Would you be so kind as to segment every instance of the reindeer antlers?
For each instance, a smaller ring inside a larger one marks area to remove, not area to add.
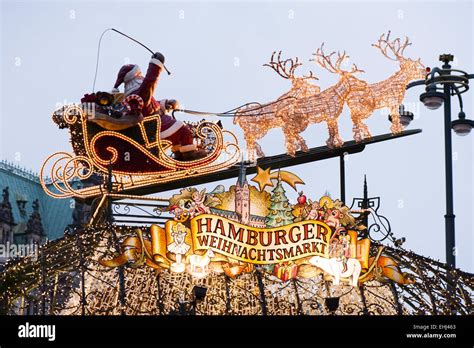
[[[272,53],[271,59],[269,63],[263,64],[263,66],[267,66],[273,69],[277,74],[286,79],[291,79],[295,78],[295,72],[296,68],[302,65],[299,61],[298,56],[294,60],[290,58],[291,59],[282,60],[281,57],[282,51],[278,51],[277,61],[275,61],[275,57],[276,51]],[[300,78],[307,79],[318,79],[313,74],[311,70],[309,75]]]
[[[270,67],[282,77],[288,79],[294,77],[294,73],[296,68],[302,65],[298,60],[297,56],[295,60],[291,59],[282,60],[281,57],[282,51],[278,51],[277,61],[275,61],[275,56],[276,52],[275,50],[272,54],[270,62],[263,65]]]
[[[335,63],[332,62],[332,57],[336,54],[335,50],[328,55],[324,53],[324,41],[319,49],[317,49],[316,53],[313,53],[314,59],[310,59],[310,61],[314,61],[327,70],[333,73],[341,74],[342,73],[349,73],[351,74],[359,72],[364,72],[364,70],[359,69],[354,63],[350,71],[345,70],[341,69],[341,65],[345,59],[349,58],[349,57],[344,50],[342,54],[338,51],[337,56]]]
[[[312,53],[315,57],[314,59],[310,59],[310,61],[314,61],[327,70],[333,73],[337,73],[339,70],[340,65],[342,62],[341,58],[337,60],[335,65],[333,64],[331,60],[333,55],[337,54],[336,53],[335,51],[332,52],[328,55],[324,54],[324,42],[323,42],[320,48],[317,49],[316,53]],[[344,56],[342,57],[343,59],[345,55],[344,51]]]
[[[385,33],[383,33],[375,44],[372,44],[372,46],[378,48],[385,57],[389,59],[394,61],[398,61],[404,58],[403,55],[404,51],[407,47],[411,45],[408,37],[405,38],[405,42],[402,44],[399,37],[390,42],[390,37],[391,31],[388,31],[386,39],[385,37]],[[387,52],[387,48],[393,53],[394,57],[390,57]]]
[[[310,75],[304,75],[300,78],[303,79],[308,79],[319,80],[319,78],[315,76],[314,75],[313,73],[310,69],[309,74]]]

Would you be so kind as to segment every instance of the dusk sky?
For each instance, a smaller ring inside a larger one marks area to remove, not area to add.
[[[1,1],[0,158],[37,172],[47,156],[57,151],[72,152],[67,131],[58,129],[51,119],[52,110],[65,103],[78,102],[82,95],[92,91],[99,37],[106,28],[114,27],[138,39],[154,50],[162,52],[173,75],[161,75],[155,94],[156,99],[177,98],[186,108],[196,110],[225,111],[250,101],[268,102],[275,99],[290,88],[290,83],[262,64],[268,62],[273,51],[282,50],[285,57],[299,57],[304,64],[298,73],[302,74],[312,70],[319,79],[318,84],[323,90],[338,81],[336,77],[308,60],[323,41],[327,50],[347,50],[352,62],[365,71],[359,77],[371,83],[385,79],[398,69],[398,64],[387,59],[372,45],[382,33],[392,30],[392,36],[409,37],[413,44],[405,52],[407,57],[420,58],[427,67],[439,66],[438,54],[451,53],[455,55],[454,67],[474,74],[473,26],[474,10],[473,1],[392,1],[388,2],[356,1],[141,1]],[[423,87],[408,90],[404,104],[416,116],[409,129],[423,129],[421,134],[367,146],[363,152],[348,157],[346,167],[346,194],[348,203],[362,195],[364,173],[368,176],[369,196],[381,196],[380,213],[389,219],[395,237],[407,237],[405,247],[425,256],[445,261],[445,199],[443,110],[429,111],[418,100]],[[457,266],[466,271],[474,272],[473,252],[474,136],[458,137],[453,132],[454,186],[456,225]],[[144,69],[151,55],[145,49],[109,31],[103,38],[96,86],[96,90],[112,90],[118,69],[125,63],[137,63]],[[302,188],[310,199],[317,199],[327,191],[335,198],[339,197],[339,158],[287,168],[307,182]],[[268,156],[285,152],[281,130],[274,129],[260,143]],[[310,147],[323,146],[328,136],[325,124],[313,124],[303,134]],[[386,110],[377,110],[367,123],[374,135],[388,133],[390,127]],[[342,139],[352,140],[352,123],[346,106],[339,120]],[[463,95],[465,116],[474,119],[473,88]],[[245,145],[242,131],[228,119],[222,119],[224,127],[236,133],[243,149]],[[452,99],[454,119],[459,111],[458,100]],[[298,194],[286,185],[288,195],[294,202]],[[196,120],[196,116],[177,114],[183,120]],[[235,183],[233,179],[221,183],[227,186]],[[205,185],[210,190],[220,183]]]

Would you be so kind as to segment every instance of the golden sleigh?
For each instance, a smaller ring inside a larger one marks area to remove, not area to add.
[[[201,121],[187,124],[192,130],[196,144],[208,152],[206,157],[191,161],[181,161],[174,159],[171,153],[171,143],[160,138],[160,115],[147,116],[132,126],[118,130],[105,129],[101,122],[97,122],[95,103],[67,104],[53,112],[53,120],[60,129],[68,127],[74,154],[60,152],[54,153],[45,160],[40,173],[41,184],[46,193],[57,198],[75,197],[84,198],[96,197],[106,191],[106,178],[111,173],[114,191],[118,192],[132,188],[144,187],[196,176],[221,170],[234,164],[241,158],[237,140],[234,134],[221,128],[220,122]]]

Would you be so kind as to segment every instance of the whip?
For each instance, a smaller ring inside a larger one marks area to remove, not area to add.
[[[105,30],[104,30],[101,35],[99,40],[97,53],[96,66],[93,85],[92,91],[94,92],[95,90],[95,86],[98,70],[101,42],[103,37],[105,33],[109,31],[113,31],[127,38],[143,47],[147,50],[153,55],[154,53],[152,50],[142,43],[128,35],[114,28],[109,28]],[[163,63],[163,66],[168,75],[172,74],[171,73],[166,67]]]
[[[258,110],[262,108],[282,101],[286,99],[291,99],[296,97],[289,96],[270,103],[263,105],[257,102],[247,103],[225,112],[207,112],[183,109],[177,109],[173,110],[172,114],[174,118],[174,112],[181,112],[193,115],[213,115],[221,117],[235,117],[238,111],[243,108],[252,105],[257,106],[245,111],[247,112],[242,114],[239,116],[249,117],[253,117],[274,114],[274,111],[264,112],[258,112]],[[114,28],[108,28],[102,32],[98,44],[96,66],[93,85],[92,92],[96,91],[95,90],[95,86],[98,70],[101,44],[104,34],[109,31],[113,31],[121,35],[138,44],[147,50],[153,55],[154,53],[151,49],[139,41],[128,35]],[[164,70],[170,75],[171,73],[163,63]],[[257,111],[257,113],[253,115],[252,111]]]

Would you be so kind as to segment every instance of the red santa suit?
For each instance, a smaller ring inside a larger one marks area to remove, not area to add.
[[[172,142],[174,152],[186,152],[195,151],[197,147],[193,142],[192,132],[184,123],[166,114],[166,99],[158,102],[153,96],[159,76],[164,67],[162,62],[156,58],[152,58],[149,63],[145,77],[142,76],[138,65],[130,64],[124,65],[120,70],[114,87],[113,92],[118,92],[118,88],[123,82],[125,85],[125,96],[133,94],[140,96],[143,100],[144,104],[142,111],[143,117],[159,114],[161,119],[160,137]]]

